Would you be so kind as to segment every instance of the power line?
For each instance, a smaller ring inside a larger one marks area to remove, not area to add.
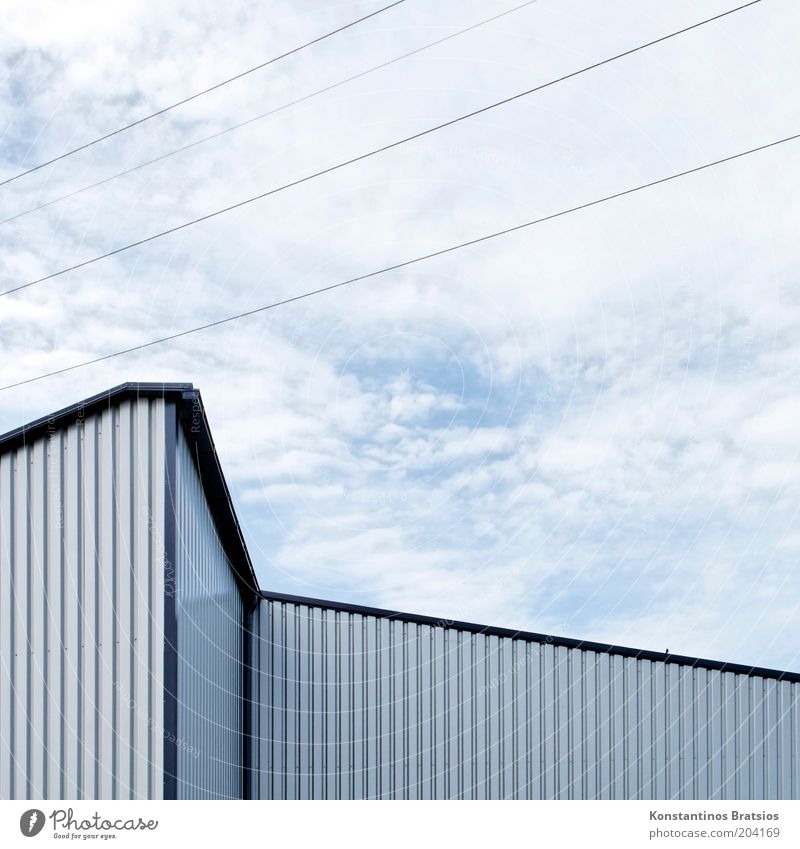
[[[0,186],[6,185],[20,178],[90,147],[181,106],[303,50],[403,3],[406,0],[396,0],[392,3],[335,29],[244,71],[138,119],[108,133],[1,181]]]
[[[144,238],[64,268],[60,270],[1,292],[0,297],[6,296],[87,266],[224,214],[351,165],[400,146],[527,96],[658,44],[754,5],[763,0],[752,0],[744,4],[582,68],[460,116],[323,169],[199,217],[156,233]]]
[[[275,302],[229,316],[121,350],[0,387],[0,392],[69,372],[206,330],[261,313],[387,273],[401,269],[543,223],[626,196],[790,142],[800,139],[800,132],[793,135],[752,148],[664,177],[513,226],[366,273]]]
[[[0,221],[0,226],[106,184],[114,180],[132,173],[235,131],[333,90],[470,32],[538,2],[540,0],[527,0],[527,1],[453,33],[331,84],[253,117],[128,168],[98,181],[8,217]]]

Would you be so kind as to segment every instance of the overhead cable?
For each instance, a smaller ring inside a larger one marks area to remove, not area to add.
[[[298,105],[350,83],[468,33],[538,2],[540,0],[527,0],[527,1],[455,32],[352,75],[233,125],[115,173],[102,179],[0,220],[0,226],[82,194],[184,152],[192,149]]]
[[[127,244],[0,292],[1,297],[23,290],[119,254],[240,208],[346,167],[426,136],[568,80],[713,22],[761,2],[763,0],[751,0],[749,2],[660,37],[508,97],[390,143],[237,202]]]
[[[278,55],[257,65],[212,85],[202,90],[144,116],[114,130],[52,158],[24,170],[0,181],[0,186],[6,185],[25,176],[66,158],[177,108],[277,62],[355,26],[406,1],[396,0],[394,2]]]
[[[258,307],[97,357],[0,387],[0,392],[66,373],[193,334],[265,312],[283,306],[410,266],[509,234],[626,196],[772,148],[800,139],[800,133],[792,135],[663,177],[599,198],[459,243],[380,268],[376,270]]]

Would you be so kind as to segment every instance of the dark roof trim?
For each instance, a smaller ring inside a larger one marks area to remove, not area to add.
[[[220,464],[200,393],[191,386],[183,392],[178,412],[184,434],[191,449],[205,495],[214,519],[218,534],[236,575],[243,598],[248,599],[259,594],[258,583],[225,477]]]
[[[353,613],[481,634],[488,636],[496,636],[600,653],[732,673],[796,683],[800,683],[800,673],[782,671],[745,665],[637,649],[633,648],[498,627],[494,627],[448,619],[400,612],[347,603],[323,600],[281,593],[261,591],[262,599],[316,607],[348,613]]]
[[[82,418],[113,406],[128,398],[152,397],[165,398],[180,398],[185,391],[194,389],[191,383],[124,383],[38,419],[6,433],[0,436],[0,452],[34,440],[47,433],[49,428],[69,425]]]
[[[233,505],[229,490],[219,462],[200,394],[191,383],[146,383],[130,382],[122,384],[36,420],[0,436],[0,452],[24,445],[47,434],[53,427],[66,427],[88,416],[117,405],[127,399],[150,398],[163,398],[166,402],[175,404],[180,422],[199,472],[203,488],[219,534],[244,596],[251,597],[258,592],[257,580]]]

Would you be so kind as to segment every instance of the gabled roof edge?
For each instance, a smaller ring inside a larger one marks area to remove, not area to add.
[[[183,431],[191,448],[201,481],[214,521],[244,597],[257,595],[259,591],[255,573],[233,505],[231,495],[218,458],[199,391],[190,383],[164,382],[126,382],[23,425],[0,436],[0,453],[19,447],[44,436],[55,427],[65,427],[84,417],[116,405],[129,398],[162,398],[166,401],[175,403]]]
[[[259,595],[260,589],[233,503],[232,497],[219,460],[199,390],[190,386],[184,391],[178,404],[178,416],[186,439],[191,449],[200,480],[220,538],[238,581],[242,594],[246,599]]]
[[[80,415],[87,415],[116,404],[128,397],[180,397],[182,393],[193,388],[192,383],[180,383],[126,382],[68,406],[0,435],[0,452],[38,438],[54,426],[62,426],[72,422]]]
[[[282,602],[395,620],[491,636],[501,637],[585,651],[699,668],[795,683],[800,683],[800,673],[653,651],[552,635],[416,614],[275,592],[261,591],[262,600]]]

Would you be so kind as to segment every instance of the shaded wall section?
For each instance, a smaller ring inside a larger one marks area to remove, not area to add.
[[[265,799],[306,798],[755,799],[797,798],[800,793],[800,684],[760,677],[566,647],[306,604],[264,599],[254,615],[252,654],[253,795]]]
[[[243,605],[235,577],[213,519],[192,454],[193,449],[178,426],[177,441],[175,504],[175,570],[178,672],[177,689],[177,798],[240,798],[242,793],[242,637]]]
[[[0,456],[0,771],[0,798],[100,799],[160,798],[162,791],[162,709],[164,561],[164,401],[155,399],[130,399],[87,416],[78,408],[70,422],[59,421],[25,444],[4,448]]]

